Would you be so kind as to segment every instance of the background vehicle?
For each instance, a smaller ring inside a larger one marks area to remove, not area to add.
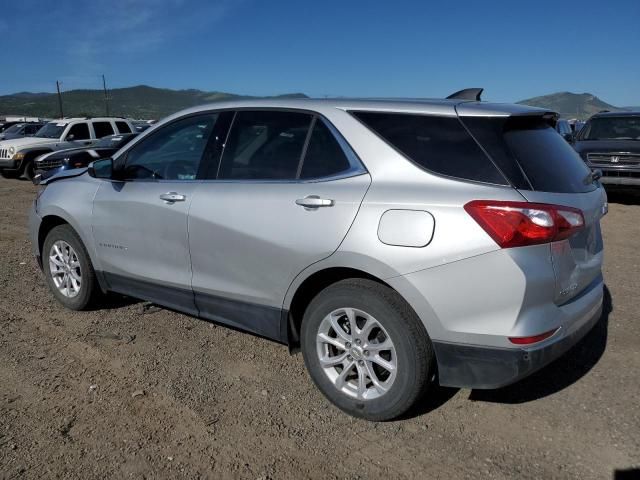
[[[588,166],[602,171],[601,182],[608,185],[640,186],[640,112],[608,112],[594,115],[587,122],[577,136],[574,147]]]
[[[121,134],[108,136],[101,139],[89,148],[80,148],[57,151],[38,157],[35,161],[36,179],[40,174],[40,179],[47,178],[61,171],[71,169],[85,167],[90,163],[96,159],[110,157],[121,148],[133,140],[139,134],[135,133],[129,134]]]
[[[559,119],[556,123],[555,127],[557,132],[569,143],[573,143],[574,139],[574,133],[568,121],[563,119]]]
[[[411,101],[315,100],[280,100],[222,102],[177,113],[118,152],[116,158],[97,160],[86,170],[69,170],[44,181],[30,218],[31,239],[53,295],[68,308],[86,309],[101,291],[115,291],[258,334],[301,349],[311,378],[330,401],[348,413],[373,420],[392,419],[407,411],[427,390],[436,373],[440,385],[474,388],[494,388],[513,383],[561,355],[586,334],[600,317],[603,299],[601,217],[606,210],[606,195],[574,150],[554,132],[555,113],[524,106],[482,103],[463,90],[447,100]]]
[[[44,123],[33,122],[35,123],[18,123],[11,126],[5,130],[0,134],[0,140],[4,140],[17,138],[21,138],[27,136],[34,136],[40,128],[44,127]]]
[[[104,117],[102,118],[75,118],[58,120],[47,123],[33,137],[29,137],[0,141],[0,168],[3,176],[8,177],[24,176],[28,179],[32,179],[35,173],[34,166],[34,161],[39,156],[53,151],[92,145],[98,139],[117,133],[131,133],[135,130],[128,120],[112,117]]]

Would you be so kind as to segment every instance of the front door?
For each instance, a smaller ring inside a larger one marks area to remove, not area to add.
[[[102,270],[111,289],[163,305],[196,314],[191,285],[191,269],[188,240],[188,214],[197,185],[198,170],[216,121],[217,114],[204,114],[181,119],[162,127],[135,144],[115,161],[118,180],[103,183],[95,196],[93,214],[93,232]]]
[[[350,228],[370,182],[370,178],[348,147],[324,120],[306,113],[275,111],[244,111],[237,112],[228,136],[220,163],[210,181],[203,181],[195,192],[189,216],[189,238],[193,273],[192,284],[200,315],[272,338],[281,340],[281,310],[286,291],[296,276],[308,266],[331,255],[338,247]]]

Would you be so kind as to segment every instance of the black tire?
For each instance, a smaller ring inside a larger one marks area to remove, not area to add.
[[[318,388],[332,403],[345,412],[353,416],[374,421],[385,421],[394,419],[406,413],[423,395],[428,389],[435,367],[435,361],[432,344],[422,323],[413,310],[397,292],[377,282],[364,279],[348,279],[336,283],[321,291],[312,301],[306,310],[303,319],[301,333],[301,347],[308,372]],[[384,328],[395,347],[397,366],[395,379],[386,393],[376,398],[368,399],[359,399],[338,389],[330,379],[321,365],[317,349],[316,338],[323,321],[328,314],[343,308],[353,308],[365,312],[374,318]]]
[[[0,170],[0,174],[3,178],[8,179],[14,179],[18,178],[19,174],[16,170]]]
[[[100,290],[92,263],[86,250],[80,238],[73,228],[69,225],[65,224],[54,227],[47,235],[43,245],[42,254],[43,269],[46,282],[54,296],[58,301],[66,307],[73,310],[85,310],[95,305],[100,296]],[[53,245],[59,241],[66,242],[75,252],[79,265],[80,275],[81,281],[78,293],[74,297],[65,296],[54,283],[49,258]]]
[[[26,157],[23,161],[20,170],[20,177],[30,181],[32,181],[35,175],[35,157]]]

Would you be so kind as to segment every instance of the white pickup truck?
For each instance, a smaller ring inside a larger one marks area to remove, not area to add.
[[[109,135],[136,132],[135,128],[127,119],[114,117],[102,117],[98,118],[71,118],[51,121],[43,126],[34,136],[10,140],[0,141],[0,173],[6,178],[25,176],[28,179],[32,179],[34,174],[34,162],[37,157],[54,151],[90,145],[101,138]]]

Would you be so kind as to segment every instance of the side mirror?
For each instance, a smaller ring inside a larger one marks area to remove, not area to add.
[[[75,137],[75,135],[74,134],[70,134],[66,136],[65,140],[68,141],[73,141]]]
[[[88,165],[87,170],[88,174],[93,178],[106,179],[113,179],[113,160],[110,158],[106,158],[104,159],[100,159],[93,162]]]

